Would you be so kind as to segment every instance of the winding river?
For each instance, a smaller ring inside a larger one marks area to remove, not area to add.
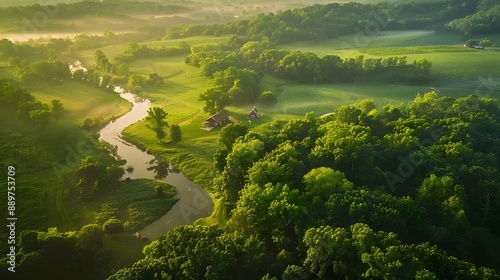
[[[210,215],[212,211],[213,205],[212,199],[206,191],[188,179],[186,176],[167,164],[169,173],[160,177],[162,181],[166,182],[175,186],[177,193],[175,197],[179,199],[169,212],[143,229],[138,233],[149,238],[154,239],[170,230],[176,226],[194,223],[195,219],[206,217]],[[129,93],[116,86],[115,90],[120,96],[133,104],[133,108],[126,114],[107,125],[100,131],[101,139],[118,147],[118,153],[122,159],[127,160],[127,166],[134,166],[134,171],[126,175],[132,179],[144,178],[149,179],[158,179],[158,169],[157,167],[161,165],[155,157],[142,151],[135,146],[125,141],[121,137],[121,133],[123,129],[147,116],[147,110],[152,106],[149,100],[141,100],[136,95]],[[156,162],[157,166],[153,166]]]

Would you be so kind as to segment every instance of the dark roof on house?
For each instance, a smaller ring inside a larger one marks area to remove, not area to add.
[[[255,107],[248,113],[250,114],[254,113],[255,114],[259,114],[259,110]]]
[[[229,118],[229,117],[224,111],[220,111],[219,113],[213,115],[205,120],[206,121],[214,121],[220,123],[223,121],[228,120]]]

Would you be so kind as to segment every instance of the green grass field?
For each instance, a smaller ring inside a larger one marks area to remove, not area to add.
[[[84,119],[94,116],[101,116],[105,119],[109,120],[111,118],[121,116],[130,110],[131,104],[124,99],[120,98],[118,94],[91,86],[87,84],[69,80],[56,85],[33,88],[28,89],[38,100],[44,103],[49,103],[53,99],[59,99],[63,105],[67,112],[65,119],[73,120],[80,126]]]
[[[136,61],[130,65],[131,71],[146,73],[156,72],[165,79],[165,83],[157,88],[147,90],[142,94],[152,101],[155,106],[163,107],[168,114],[167,121],[171,124],[180,124],[183,135],[183,140],[175,144],[171,143],[159,144],[152,131],[146,128],[145,123],[139,122],[125,129],[124,134],[126,138],[147,148],[149,152],[163,155],[168,158],[169,162],[181,170],[196,183],[204,187],[210,186],[213,173],[211,169],[213,153],[215,152],[218,134],[214,131],[210,132],[200,129],[203,122],[209,115],[203,112],[203,102],[198,101],[198,97],[206,88],[208,79],[200,75],[199,69],[184,63],[184,55],[161,59],[145,59]]]
[[[193,45],[201,43],[222,43],[226,42],[230,38],[227,36],[216,37],[214,36],[195,36],[193,37],[186,38],[167,40],[151,41],[141,42],[137,42],[141,45],[145,45],[149,47],[159,48],[163,46],[166,47],[172,47],[177,46],[182,43]],[[109,45],[99,49],[103,51],[106,56],[111,59],[114,56],[124,51],[128,48],[128,44],[117,44],[113,45]],[[84,65],[93,65],[95,58],[94,59],[96,49],[93,49],[82,52],[79,56],[79,58]]]
[[[174,186],[158,181],[142,179],[136,180],[122,181],[107,194],[97,197],[85,204],[85,207],[80,209],[82,218],[82,225],[93,223],[102,223],[106,220],[112,217],[110,209],[116,209],[116,216],[124,223],[126,232],[132,233],[140,229],[164,215],[174,205],[177,200],[173,198],[176,192]],[[155,187],[162,186],[164,195],[160,196],[156,195]]]
[[[292,84],[288,81],[280,80],[269,76],[265,76],[263,82],[269,90],[279,87],[281,91],[278,97],[278,102],[273,108],[258,108],[264,117],[257,120],[251,120],[252,123],[248,123],[248,118],[246,115],[252,108],[252,106],[240,107],[236,107],[232,106],[228,108],[234,117],[245,122],[251,126],[265,123],[272,120],[287,119],[302,117],[308,112],[313,111],[317,117],[330,112],[341,106],[355,103],[360,100],[365,99],[373,99],[380,110],[385,105],[389,103],[398,103],[402,102],[407,103],[413,100],[417,95],[432,91],[436,91],[440,96],[449,96],[455,98],[461,97],[476,93],[476,89],[466,82],[461,83],[457,82],[439,87],[425,86],[415,86],[375,83],[339,84],[312,85]],[[500,94],[479,90],[480,96],[487,96],[500,98]]]
[[[444,76],[460,79],[478,80],[480,76],[499,75],[500,52],[495,47],[484,50],[475,50],[462,46],[466,40],[463,36],[452,33],[438,33],[430,31],[384,31],[378,36],[372,37],[355,35],[343,36],[339,38],[320,42],[301,42],[280,46],[292,50],[298,49],[304,52],[312,52],[321,57],[327,55],[337,55],[344,58],[362,55],[366,58],[373,58],[397,56],[407,56],[408,63],[424,58],[432,62],[433,66],[432,70],[435,75]],[[493,42],[500,45],[500,35],[476,36],[480,38],[488,38]]]

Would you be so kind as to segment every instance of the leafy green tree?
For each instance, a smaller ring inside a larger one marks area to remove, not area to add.
[[[56,120],[60,118],[60,117],[63,113],[64,112],[64,108],[60,100],[56,99],[51,100],[51,102],[52,106],[51,111],[53,115]]]
[[[295,225],[300,223],[300,217],[304,217],[306,211],[305,207],[301,205],[299,198],[299,191],[296,189],[291,189],[286,185],[277,184],[273,185],[269,183],[264,186],[252,185],[246,185],[241,192],[239,200],[231,218],[228,223],[228,226],[245,234],[256,234],[259,238],[267,243],[274,244],[279,250],[284,249],[294,252],[296,250],[298,229]]]
[[[78,232],[76,237],[79,243],[80,244],[84,246],[95,248],[101,248],[102,246],[102,240],[104,236],[104,232],[102,227],[98,225],[94,224],[90,224],[82,227]]]
[[[348,230],[341,228],[333,228],[329,226],[323,226],[316,228],[312,228],[306,231],[304,238],[304,243],[307,247],[307,256],[304,262],[311,270],[315,274],[321,279],[326,279],[333,274],[338,276],[351,277],[355,277],[360,274],[359,264],[356,266],[356,260],[357,250],[353,245],[351,239],[351,234]]]
[[[134,89],[136,90],[144,85],[147,79],[144,75],[138,74],[131,74],[128,76],[128,80],[127,85],[130,89]]]
[[[20,87],[14,81],[6,80],[0,80],[0,106],[7,110],[16,112],[22,104],[32,102],[36,100],[27,90]]]
[[[464,46],[468,47],[472,47],[473,45],[477,45],[477,42],[476,41],[472,39],[468,39],[465,43]]]
[[[277,137],[281,142],[286,142],[287,140],[300,142],[309,137],[312,141],[316,140],[317,136],[317,129],[319,125],[315,117],[313,112],[310,112],[305,115],[304,119],[300,119],[292,120],[285,124],[280,131]]]
[[[464,206],[462,201],[463,193],[463,187],[454,183],[452,178],[448,176],[439,177],[434,174],[432,174],[423,181],[421,186],[418,190],[417,201],[425,207],[432,216],[436,217],[444,214],[446,216],[463,209]],[[443,213],[443,210],[451,211],[451,213]]]
[[[6,38],[4,38],[0,40],[0,57],[4,59],[8,59],[16,54],[17,47],[16,46],[13,42]]]
[[[332,194],[338,192],[343,192],[349,190],[353,188],[353,184],[346,179],[344,174],[338,171],[334,171],[333,169],[325,167],[320,167],[312,170],[304,176],[304,180],[306,185],[306,190],[317,196],[324,197],[328,197]]]
[[[294,265],[289,265],[283,273],[281,280],[304,280],[309,279],[309,275],[305,269],[301,267]]]
[[[263,243],[256,238],[243,236],[237,232],[231,233],[225,233],[215,226],[183,226],[177,227],[146,246],[142,251],[146,258],[134,264],[134,269],[120,272],[119,274],[131,274],[137,279],[152,279],[155,275],[162,275],[168,279],[181,279],[185,277],[211,279],[218,279],[222,276],[231,279],[254,279],[263,274],[264,260],[265,253]],[[109,279],[117,279],[114,275]]]
[[[300,155],[298,144],[293,145],[290,141],[279,144],[275,149],[268,153],[260,160],[254,163],[254,164],[248,171],[248,176],[249,182],[260,185],[264,185],[268,183],[279,184],[287,184],[293,188],[304,189],[301,179],[305,172],[305,165],[306,165]]]
[[[234,144],[231,151],[227,157],[227,163],[222,173],[214,181],[215,185],[219,188],[220,192],[225,200],[227,204],[234,204],[237,200],[239,191],[243,188],[248,169],[252,166],[254,162],[258,160],[264,147],[264,143],[257,139],[246,142],[238,142]]]
[[[123,231],[123,224],[120,219],[112,218],[114,219],[110,219],[103,224],[103,229],[104,233],[109,234],[115,234],[119,233]]]
[[[14,56],[16,57],[10,57],[8,60],[9,64],[17,69],[26,69],[28,66],[27,62],[25,58],[22,58],[18,56]]]
[[[346,106],[341,106],[341,107],[337,109],[335,116],[338,121],[346,123],[358,124],[359,122],[359,118],[362,112],[362,110],[350,105]]]
[[[421,59],[414,61],[412,71],[409,71],[409,75],[408,73],[407,78],[408,83],[413,84],[421,84],[427,82],[430,78],[431,74],[432,64],[431,62],[425,59]]]
[[[219,137],[218,141],[224,145],[228,150],[231,150],[233,145],[238,138],[245,135],[248,131],[248,127],[243,123],[239,122],[241,123],[235,123],[229,124],[220,129],[219,136]]]
[[[165,130],[164,132],[165,127],[169,127],[168,122],[165,120],[168,114],[162,109],[164,108],[156,107],[151,107],[148,111],[148,115],[146,118],[146,123],[147,121],[146,127],[147,127],[155,132],[157,138],[160,142],[164,139],[166,135]]]
[[[43,109],[37,109],[29,112],[30,118],[35,124],[38,128],[42,129],[46,127],[46,126],[53,117],[53,115],[50,111]]]
[[[91,224],[83,226],[76,235],[76,239],[78,244],[82,249],[82,265],[85,267],[91,267],[100,261],[97,257],[99,252],[102,248],[103,244],[103,239],[105,235],[104,231],[102,226],[95,224]]]
[[[120,63],[116,68],[116,74],[120,76],[128,76],[130,72],[129,67],[126,63]],[[132,83],[134,83],[133,81]]]
[[[180,142],[182,138],[182,134],[181,129],[179,125],[173,125],[169,127],[171,128],[170,129],[169,134],[171,141],[175,143]]]
[[[203,93],[199,95],[199,101],[205,101],[205,105],[203,108],[206,113],[214,114],[222,110],[232,102],[231,97],[228,93],[224,93],[223,91],[216,88],[209,88]]]
[[[370,128],[357,125],[347,124],[335,121],[328,123],[318,129],[326,131],[324,135],[316,140],[316,144],[311,153],[310,157],[320,166],[328,166],[344,173],[350,181],[360,184],[372,181],[376,175],[373,171],[372,166],[374,162],[375,152],[374,148],[371,143],[372,137]],[[364,174],[362,178],[356,174]]]
[[[376,107],[375,103],[373,99],[364,99],[357,102],[357,106],[361,111],[361,113],[363,113],[367,114],[376,109]]]
[[[269,91],[265,91],[259,96],[258,100],[259,104],[263,105],[264,106],[275,106],[278,101],[277,97],[276,96],[273,92]]]
[[[485,48],[488,47],[493,46],[493,43],[488,39],[484,39],[480,41],[479,45]]]
[[[58,76],[57,74],[57,70],[56,66],[52,63],[44,61],[40,61],[36,62],[29,63],[29,67],[30,71],[40,79],[47,81],[50,81]]]

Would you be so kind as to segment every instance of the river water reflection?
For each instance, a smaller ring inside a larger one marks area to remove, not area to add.
[[[142,235],[154,239],[172,229],[173,227],[193,223],[196,219],[209,216],[212,212],[213,204],[212,199],[206,191],[191,181],[182,173],[166,162],[142,151],[135,146],[125,141],[121,137],[121,131],[128,126],[142,119],[147,116],[147,110],[152,106],[149,100],[141,100],[135,95],[128,93],[117,87],[115,90],[120,96],[133,104],[133,108],[126,114],[110,123],[100,131],[101,139],[118,147],[118,153],[122,159],[127,160],[127,166],[134,166],[133,171],[125,176],[135,179],[142,178],[160,180],[173,185],[176,187],[178,201],[169,212],[156,221],[138,232]]]

